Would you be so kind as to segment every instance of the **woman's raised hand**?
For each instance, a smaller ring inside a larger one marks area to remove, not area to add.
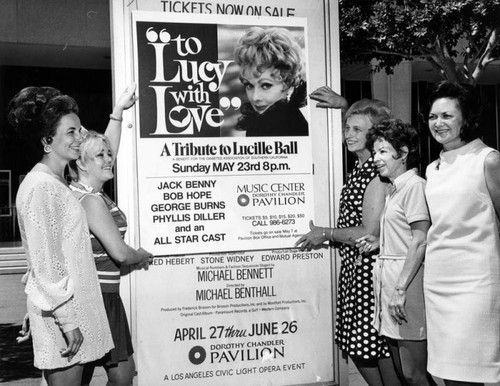
[[[128,109],[134,105],[138,98],[135,94],[136,88],[137,86],[135,82],[133,82],[128,86],[118,99],[115,106],[115,109],[118,109],[122,111]]]
[[[313,91],[309,96],[310,98],[318,102],[315,107],[326,108],[331,108],[335,109],[348,110],[348,103],[346,99],[337,93],[327,86],[323,86]]]

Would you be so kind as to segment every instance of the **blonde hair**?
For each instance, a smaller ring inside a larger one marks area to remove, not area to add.
[[[373,126],[377,124],[384,120],[393,118],[392,110],[386,103],[380,100],[374,99],[368,99],[364,98],[352,104],[345,114],[344,125],[347,119],[353,115],[364,115],[368,117]]]
[[[112,149],[111,144],[108,138],[103,134],[90,130],[86,135],[80,146],[80,153],[79,160],[85,163],[91,158],[92,151],[99,145],[103,142],[110,150]],[[69,176],[73,181],[77,181],[79,176],[79,172],[78,167],[75,160],[69,163]],[[114,159],[114,153],[113,156]]]

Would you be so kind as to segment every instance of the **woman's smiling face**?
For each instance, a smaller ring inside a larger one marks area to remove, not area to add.
[[[52,138],[52,142],[50,144],[52,148],[51,155],[57,157],[66,162],[77,159],[80,154],[80,145],[83,139],[81,133],[81,125],[79,117],[74,112],[66,115],[62,116],[56,128],[55,134]]]
[[[81,147],[81,154],[80,159],[76,162],[81,170],[80,173],[85,174],[87,178],[100,185],[101,185],[113,178],[113,173],[114,157],[108,141],[103,136],[93,135],[89,135],[84,141]]]
[[[246,94],[249,101],[253,108],[258,114],[262,114],[266,111],[279,100],[286,99],[289,88],[287,88],[283,81],[279,79],[278,72],[272,67],[267,69],[258,76],[249,68],[244,69],[240,77],[240,80],[245,87]]]
[[[370,119],[367,115],[359,114],[355,114],[347,118],[344,129],[344,141],[346,145],[348,150],[353,153],[363,152],[367,150],[366,146],[367,138],[366,138],[368,131],[373,125]]]
[[[405,164],[405,156],[398,156],[398,152],[396,151],[391,143],[384,139],[378,137],[373,144],[373,154],[375,166],[377,167],[379,173],[382,177],[386,177],[393,181],[407,170]],[[403,152],[408,154],[408,149],[404,146]]]
[[[443,145],[444,150],[452,150],[463,146],[464,142],[460,137],[462,127],[464,122],[462,112],[458,102],[456,99],[446,98],[439,98],[434,101],[431,107],[428,123],[431,134],[437,142]]]

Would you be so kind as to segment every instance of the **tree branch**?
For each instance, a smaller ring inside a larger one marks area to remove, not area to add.
[[[472,74],[473,81],[475,82],[480,74],[488,64],[496,59],[490,56],[494,48],[498,45],[499,41],[498,32],[498,28],[494,28],[491,32],[487,45],[483,53],[479,59]]]
[[[426,56],[425,58],[431,65],[433,67],[441,73],[445,72],[444,71],[444,70],[440,63],[437,61],[431,56]]]

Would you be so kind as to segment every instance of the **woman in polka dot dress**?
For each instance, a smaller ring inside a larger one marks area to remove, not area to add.
[[[340,204],[340,214],[336,228],[316,227],[311,220],[310,226],[311,231],[299,239],[296,244],[303,250],[322,245],[326,241],[333,242],[338,248],[341,259],[341,270],[339,278],[336,329],[336,341],[340,349],[353,360],[360,373],[369,385],[383,385],[396,386],[401,384],[397,376],[387,343],[372,326],[374,299],[372,279],[372,268],[375,261],[374,254],[361,255],[355,245],[355,240],[370,231],[379,234],[379,218],[384,205],[384,199],[386,184],[380,180],[370,152],[366,147],[366,135],[372,126],[393,116],[390,109],[385,103],[375,100],[362,99],[351,106],[345,116],[344,139],[347,149],[358,158],[342,190]],[[318,105],[324,107],[336,107],[331,104]],[[332,91],[327,89],[322,92],[331,95]],[[324,87],[314,92],[319,93]]]

